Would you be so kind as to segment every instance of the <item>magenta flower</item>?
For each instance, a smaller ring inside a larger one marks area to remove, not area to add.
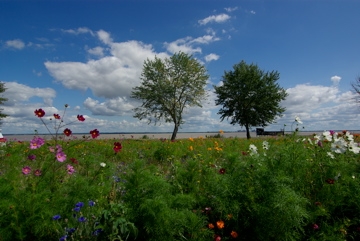
[[[41,170],[38,169],[34,171],[34,175],[37,176],[41,176],[42,173]]]
[[[64,162],[66,159],[66,154],[64,152],[60,151],[58,151],[56,155],[57,160],[60,162]]]
[[[24,166],[26,167],[22,168],[22,173],[25,175],[27,175],[31,173],[31,168],[28,166]]]
[[[71,165],[67,165],[67,171],[69,175],[70,173],[70,175],[74,173],[75,171],[74,167]]]
[[[30,143],[30,149],[37,149],[41,147],[45,143],[44,139],[43,139],[39,137],[33,137],[35,138],[31,140]]]
[[[36,155],[32,154],[30,154],[29,156],[28,154],[28,159],[31,160],[35,160],[36,159]]]

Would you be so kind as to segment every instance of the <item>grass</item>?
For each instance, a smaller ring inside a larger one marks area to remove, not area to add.
[[[11,141],[1,148],[0,177],[0,240],[234,240],[359,240],[360,236],[360,172],[357,136],[341,134],[337,136],[303,137],[292,135],[281,137],[246,139],[214,137],[184,139],[173,142],[168,140],[134,139],[101,140],[91,139],[75,140],[70,137],[47,141],[38,148],[30,150],[30,143]],[[66,161],[59,162],[56,154],[59,150],[66,155]]]

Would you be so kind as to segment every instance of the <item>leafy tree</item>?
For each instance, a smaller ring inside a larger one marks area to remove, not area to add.
[[[238,124],[246,128],[247,138],[250,139],[250,132],[249,130],[251,126],[266,126],[271,123],[273,123],[276,116],[280,116],[286,110],[278,104],[287,97],[287,92],[276,83],[279,78],[279,74],[277,71],[265,72],[259,69],[257,65],[253,64],[248,65],[244,60],[239,63],[234,65],[232,71],[225,72],[222,78],[223,84],[222,86],[214,86],[217,97],[215,101],[216,105],[222,105],[222,108],[218,112],[221,116],[221,122],[225,118],[229,119],[230,118],[233,125]]]
[[[141,77],[142,82],[140,86],[134,87],[130,97],[143,101],[141,106],[134,109],[135,113],[134,117],[141,120],[147,118],[149,124],[152,122],[156,123],[161,120],[174,123],[174,129],[172,135],[171,140],[175,140],[180,125],[184,123],[182,114],[185,108],[192,106],[197,106],[201,107],[201,100],[206,98],[205,88],[208,77],[205,67],[195,59],[185,53],[179,52],[170,57],[163,60],[157,57],[153,60],[145,60]]]
[[[0,109],[0,124],[2,123],[1,120],[4,118],[8,116],[9,115],[7,115],[1,112],[4,110],[1,107]],[[5,92],[6,88],[5,89],[5,84],[2,82],[0,82],[0,94],[4,92]],[[3,105],[6,100],[7,102],[7,98],[5,98],[1,96],[0,97],[0,105]]]

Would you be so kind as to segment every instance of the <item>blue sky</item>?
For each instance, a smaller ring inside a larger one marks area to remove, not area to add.
[[[96,128],[103,132],[172,132],[173,124],[162,123],[159,127],[134,118],[132,109],[142,104],[129,97],[132,88],[140,84],[140,76],[144,60],[157,57],[166,58],[179,51],[186,52],[204,64],[210,76],[207,88],[209,96],[201,108],[192,108],[185,110],[184,117],[185,123],[179,131],[233,131],[244,129],[237,125],[233,126],[226,121],[220,122],[212,85],[220,85],[224,71],[232,70],[232,66],[242,60],[256,64],[265,71],[277,70],[280,74],[279,84],[290,94],[282,104],[286,109],[284,115],[265,129],[278,130],[285,125],[289,131],[296,115],[300,117],[306,130],[359,130],[360,110],[354,99],[351,85],[360,74],[360,14],[360,0],[268,0],[264,1],[200,0],[127,0],[109,1],[105,0],[41,1],[0,1],[0,79],[8,89],[3,95],[9,99],[2,108],[10,116],[2,121],[3,134],[32,133],[36,130],[46,133],[45,129],[34,113],[34,109],[43,108],[48,117],[55,113],[62,115],[64,104],[68,104],[65,123],[75,120],[77,114],[82,114],[87,120],[83,123],[75,123],[69,127],[75,132],[86,132]]]

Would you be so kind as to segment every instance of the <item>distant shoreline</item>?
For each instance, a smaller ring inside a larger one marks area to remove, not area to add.
[[[115,139],[119,140],[124,139],[144,139],[145,135],[149,139],[171,139],[172,133],[168,132],[164,133],[154,132],[153,133],[149,132],[144,132],[142,133],[100,133],[100,136],[96,139]],[[177,139],[200,138],[203,138],[218,135],[220,132],[178,132],[176,138]],[[6,139],[10,141],[30,141],[36,134],[2,134]],[[220,135],[226,138],[246,138],[246,132],[225,132]],[[314,134],[320,134],[324,131],[302,131],[297,133],[301,136],[306,136]],[[72,137],[66,137],[69,138],[75,138],[79,139],[84,137],[83,136],[91,138],[89,134],[80,133],[78,134],[73,134]],[[46,139],[51,139],[52,135],[48,134],[40,134],[36,135]],[[256,138],[256,132],[251,132],[250,134],[252,138]],[[65,137],[62,133],[58,137]],[[293,132],[285,132],[285,134],[290,134]]]

